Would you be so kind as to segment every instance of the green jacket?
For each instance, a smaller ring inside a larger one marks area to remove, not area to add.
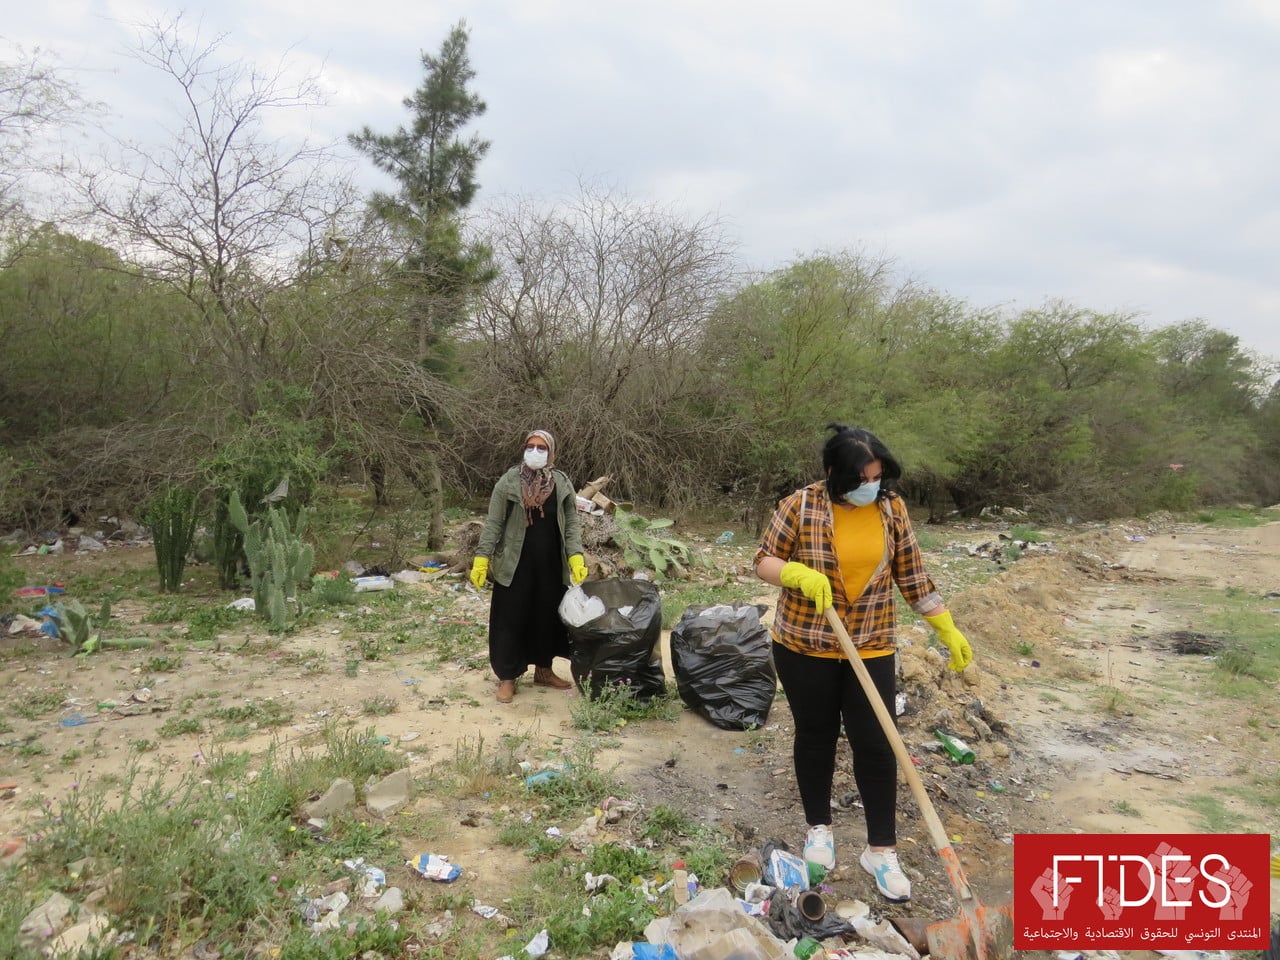
[[[526,514],[521,502],[519,465],[508,470],[496,483],[491,495],[488,513],[479,540],[475,555],[490,558],[489,577],[498,584],[509,587],[520,558],[527,524]],[[568,556],[583,553],[575,490],[566,474],[553,468],[555,484],[554,496],[561,541],[562,581],[566,586],[570,584],[570,571],[567,561]],[[550,507],[550,496],[543,508]]]

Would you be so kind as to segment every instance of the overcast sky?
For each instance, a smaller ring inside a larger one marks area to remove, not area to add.
[[[722,219],[745,267],[770,269],[819,250],[852,249],[892,258],[904,275],[980,306],[1016,310],[1059,297],[1091,309],[1135,311],[1149,328],[1198,317],[1239,337],[1245,348],[1280,357],[1280,0],[790,0],[643,0],[545,0],[304,2],[300,0],[226,0],[185,9],[207,36],[228,33],[224,51],[272,68],[285,56],[300,70],[321,70],[331,101],[308,118],[317,138],[341,138],[365,124],[387,133],[407,118],[400,101],[422,81],[421,52],[436,53],[452,24],[466,18],[477,91],[490,108],[474,128],[493,145],[481,168],[480,204],[508,193],[553,199],[574,192],[581,177],[613,183],[634,197]],[[129,0],[9,3],[0,31],[5,40],[50,50],[88,96],[110,103],[123,126],[156,108],[158,77],[127,57],[138,23],[169,18],[183,7]]]

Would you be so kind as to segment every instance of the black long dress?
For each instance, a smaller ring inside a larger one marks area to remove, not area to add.
[[[558,607],[566,590],[562,578],[562,543],[554,501],[550,496],[542,511],[533,511],[533,523],[526,528],[520,559],[509,587],[494,584],[489,618],[489,653],[491,666],[498,680],[514,680],[525,672],[530,663],[540,667],[551,667],[554,656],[569,656],[568,632],[559,616]]]

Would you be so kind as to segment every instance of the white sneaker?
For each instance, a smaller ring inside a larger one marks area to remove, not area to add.
[[[868,846],[860,856],[860,865],[875,878],[877,887],[881,895],[890,901],[899,902],[909,900],[911,896],[911,883],[901,869],[895,849],[890,849],[880,852],[873,852]]]
[[[818,825],[810,827],[803,850],[803,860],[821,866],[829,872],[835,868],[835,853],[833,832],[830,825]]]

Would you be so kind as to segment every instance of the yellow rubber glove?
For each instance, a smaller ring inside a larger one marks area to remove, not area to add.
[[[568,563],[571,573],[571,580],[572,584],[577,585],[583,582],[588,576],[588,569],[586,565],[582,554],[573,554],[568,557]]]
[[[973,660],[973,651],[968,641],[954,623],[951,613],[947,612],[924,617],[936,632],[939,640],[951,653],[949,665],[950,669],[957,671],[965,669]]]
[[[489,563],[489,558],[478,556],[475,557],[469,577],[471,584],[478,589],[482,589],[485,585]]]
[[[813,601],[818,613],[823,613],[832,603],[832,591],[830,583],[826,575],[803,564],[793,561],[785,564],[780,572],[780,581],[784,587],[800,590],[804,596]]]

